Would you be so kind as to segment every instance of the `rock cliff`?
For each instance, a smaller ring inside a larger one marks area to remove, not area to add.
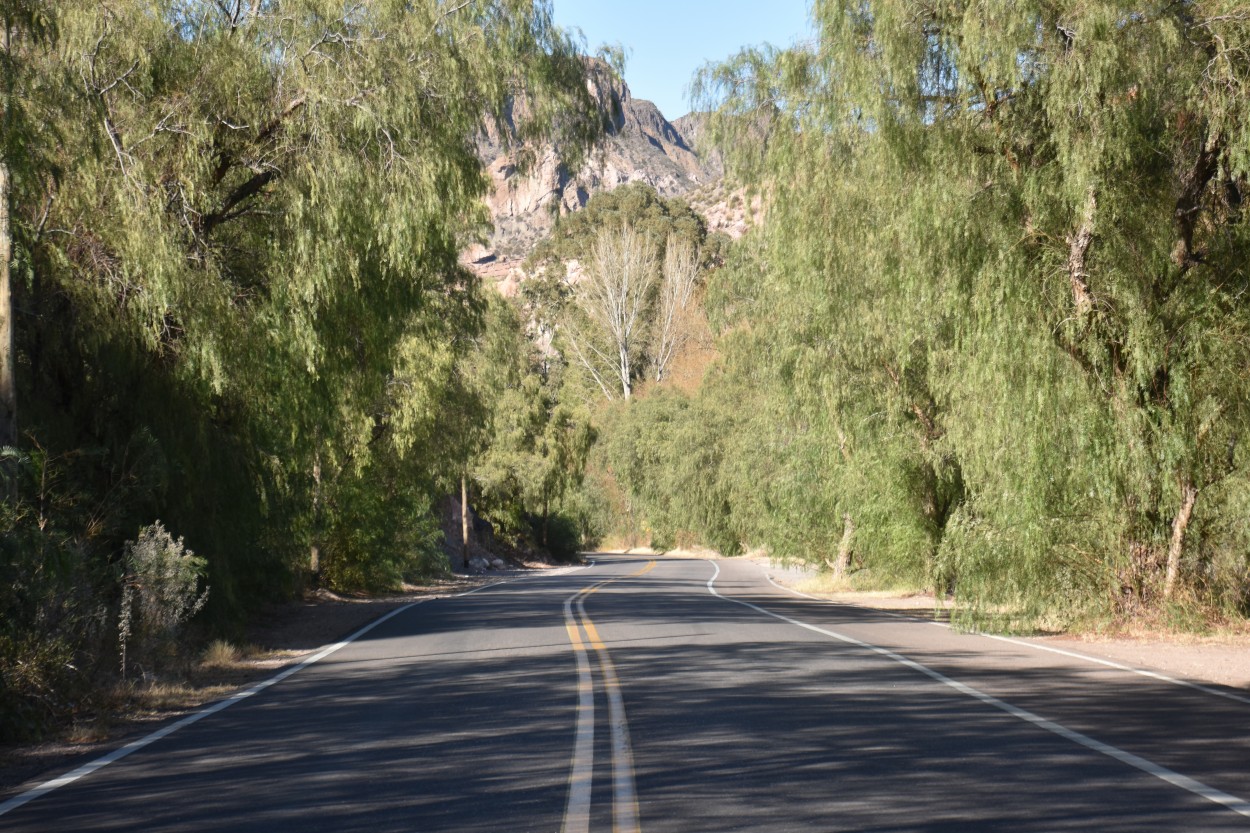
[[[479,153],[492,181],[487,201],[496,229],[485,246],[474,246],[465,256],[466,263],[482,276],[500,282],[502,291],[509,292],[521,278],[518,267],[537,241],[548,234],[558,215],[578,210],[597,192],[610,190],[625,183],[646,182],[664,196],[684,196],[696,191],[714,195],[722,176],[721,162],[717,156],[701,157],[694,149],[702,119],[690,115],[671,123],[652,102],[633,97],[628,86],[605,65],[592,63],[590,89],[609,121],[607,136],[577,170],[571,170],[558,146],[550,144],[530,150],[534,160],[526,172],[519,169],[516,158],[496,129],[487,130],[478,140]]]

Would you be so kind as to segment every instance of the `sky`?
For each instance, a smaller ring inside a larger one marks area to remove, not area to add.
[[[634,97],[652,100],[670,121],[690,111],[688,89],[694,73],[708,61],[721,61],[737,53],[742,47],[767,43],[784,48],[809,37],[808,0],[552,0],[556,22],[564,28],[581,28],[591,52],[604,43],[623,45],[627,51],[626,80]]]

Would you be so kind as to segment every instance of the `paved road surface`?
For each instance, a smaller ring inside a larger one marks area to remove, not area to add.
[[[522,578],[466,595],[408,607],[314,664],[61,787],[0,805],[0,831],[490,831],[674,831],[1040,831],[1250,831],[1250,693],[1229,689],[1197,689],[895,615],[802,599],[768,583],[760,568],[749,562],[603,556],[589,569]]]

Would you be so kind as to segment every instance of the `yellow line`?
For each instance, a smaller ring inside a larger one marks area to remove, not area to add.
[[[572,603],[576,601],[581,625],[597,655],[609,706],[609,720],[612,738],[613,833],[640,833],[639,812],[634,781],[634,768],[620,684],[606,646],[585,610],[584,600],[606,585],[625,579],[644,575],[655,567],[657,562],[653,560],[631,575],[606,580],[579,591],[564,601],[564,607],[567,631],[578,662],[579,676],[579,702],[575,750],[569,780],[569,794],[562,830],[566,833],[583,833],[588,829],[593,763],[593,741],[594,727],[593,682],[590,676],[587,651],[571,609]]]
[[[578,704],[574,752],[569,774],[568,793],[562,829],[563,833],[589,833],[589,820],[593,777],[594,713],[593,681],[589,659],[571,610],[572,597],[564,602],[564,612],[567,632],[575,653],[578,671]]]
[[[594,586],[578,600],[577,605],[580,618],[588,638],[598,657],[609,707],[609,720],[612,739],[613,833],[640,833],[639,811],[635,785],[635,771],[621,686],[608,650],[584,606],[585,599],[601,588],[620,579],[606,581]],[[641,569],[623,578],[637,577],[645,574],[654,568],[657,562],[653,560]]]

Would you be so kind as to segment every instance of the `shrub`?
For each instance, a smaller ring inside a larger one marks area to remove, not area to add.
[[[574,561],[581,546],[581,536],[577,521],[565,513],[554,513],[547,519],[547,539],[546,548],[552,557],[561,561]],[[542,518],[535,518],[535,524],[541,526]]]
[[[201,609],[208,595],[208,588],[199,593],[198,585],[207,563],[185,547],[182,539],[174,540],[158,521],[141,530],[138,539],[126,542],[124,560],[125,570],[119,626],[122,677],[126,676],[129,648],[133,636],[136,657],[141,661],[150,657],[151,652],[173,640],[180,626]]]

